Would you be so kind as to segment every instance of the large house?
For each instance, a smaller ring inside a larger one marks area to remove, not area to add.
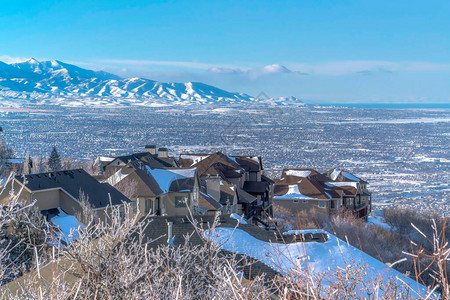
[[[13,191],[17,193],[18,191],[22,190],[18,200],[25,204],[36,201],[35,206],[45,215],[51,214],[58,211],[59,208],[69,215],[78,215],[83,213],[83,205],[92,211],[98,219],[104,219],[105,215],[105,209],[112,204],[114,206],[132,202],[127,197],[107,183],[101,183],[82,169],[51,172],[21,176],[17,176],[5,186],[5,191],[2,195],[0,202],[6,204],[9,199],[9,192]]]
[[[371,210],[371,194],[367,189],[367,182],[358,178],[347,171],[336,169],[332,169],[324,175],[312,169],[283,169],[280,179],[276,180],[275,185],[274,205],[275,204],[292,212],[315,210],[329,215],[344,211],[350,211],[357,217],[366,219]]]
[[[226,213],[236,213],[243,216],[247,219],[267,225],[264,221],[268,216],[272,216],[273,181],[267,177],[263,175],[263,171],[262,162],[260,157],[241,156],[229,156],[219,152],[211,154],[181,154],[178,162],[180,166],[188,168],[196,168],[200,179],[201,192],[208,195],[224,206]]]
[[[135,203],[141,214],[145,215],[149,214],[167,216],[185,216],[191,213],[195,215],[213,214],[218,210],[224,209],[222,205],[207,193],[200,183],[196,167],[182,167],[174,157],[169,156],[167,148],[161,148],[157,150],[155,145],[147,145],[144,152],[115,157],[99,157],[96,163],[101,166],[101,175],[97,176],[98,180],[107,182],[125,194]]]
[[[145,145],[145,151],[131,154],[114,157],[98,157],[94,164],[99,168],[99,173],[103,173],[109,166],[124,166],[131,162],[141,161],[154,168],[178,167],[177,162],[174,157],[169,156],[167,148],[161,148],[163,147],[157,149],[155,145]]]
[[[185,216],[191,213],[196,214],[203,214],[209,211],[215,211],[221,208],[221,205],[206,195],[204,195],[200,192],[199,181],[196,168],[176,168],[172,167],[162,168],[153,168],[149,165],[141,161],[135,161],[122,166],[107,166],[105,174],[105,181],[129,196],[132,201],[135,201],[140,213],[144,215],[149,214],[167,216]]]

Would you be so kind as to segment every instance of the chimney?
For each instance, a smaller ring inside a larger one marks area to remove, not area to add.
[[[146,145],[145,148],[145,152],[147,152],[153,155],[156,155],[156,146],[154,145]]]
[[[166,148],[159,148],[158,151],[158,157],[163,158],[167,158],[168,156],[168,149]]]
[[[174,241],[173,232],[173,222],[167,222],[168,230],[168,237],[167,242],[169,245],[173,245]]]

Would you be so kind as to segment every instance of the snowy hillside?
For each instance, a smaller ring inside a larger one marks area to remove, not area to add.
[[[232,93],[212,86],[197,82],[179,83],[164,83],[142,78],[133,78],[125,79],[109,73],[84,69],[76,66],[58,61],[46,61],[40,62],[34,59],[29,59],[25,62],[10,64],[0,62],[0,101],[5,104],[50,104],[74,106],[107,105],[140,105],[151,106],[174,105],[213,104],[244,104],[256,100],[252,97],[243,93]],[[297,98],[287,98],[273,99],[273,103],[284,105],[291,103],[303,104]]]
[[[314,242],[283,244],[265,242],[255,238],[243,230],[231,228],[220,228],[211,233],[207,232],[208,238],[217,241],[222,248],[229,251],[247,255],[256,259],[283,274],[290,274],[290,272],[302,272],[307,275],[326,273],[331,274],[340,270],[358,269],[359,266],[363,266],[366,272],[363,276],[365,282],[371,282],[374,286],[386,284],[391,281],[410,289],[413,299],[429,296],[427,299],[435,299],[436,295],[431,293],[427,288],[408,277],[391,268],[374,258],[323,230],[297,230],[285,232],[284,235],[295,234],[318,233],[327,235],[328,239],[325,243]],[[365,290],[363,285],[359,282],[361,290]]]

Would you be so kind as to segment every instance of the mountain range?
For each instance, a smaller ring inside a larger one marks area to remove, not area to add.
[[[23,62],[8,64],[0,61],[0,103],[9,104],[44,104],[74,106],[109,105],[109,106],[126,105],[158,106],[177,105],[199,105],[208,104],[231,105],[269,103],[277,105],[305,105],[295,97],[286,97],[274,99],[261,99],[250,96],[244,93],[233,93],[199,82],[177,83],[165,83],[142,78],[123,78],[107,72],[84,69],[77,66],[59,61],[41,61],[31,58]]]

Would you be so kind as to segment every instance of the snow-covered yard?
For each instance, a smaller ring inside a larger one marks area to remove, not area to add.
[[[67,243],[69,243],[78,237],[78,229],[84,227],[85,225],[81,223],[73,216],[67,214],[58,207],[59,214],[51,218],[51,222],[55,225],[58,226],[61,232],[60,235],[61,240]]]
[[[205,233],[215,239],[222,249],[246,255],[259,260],[263,263],[283,274],[289,274],[292,270],[301,271],[305,271],[305,274],[321,273],[326,272],[330,274],[339,270],[346,270],[348,266],[358,267],[362,265],[367,272],[363,279],[382,285],[390,279],[394,280],[398,283],[409,286],[412,291],[412,296],[426,296],[428,292],[427,288],[372,257],[323,230],[299,230],[286,232],[285,234],[323,233],[327,235],[328,239],[325,243],[315,242],[301,242],[288,244],[268,243],[255,238],[243,230],[230,228],[216,228],[214,232],[207,232]]]
[[[368,216],[368,220],[367,225],[371,225],[371,224],[383,227],[390,230],[393,228],[388,224],[387,224],[383,216],[382,211],[378,210],[374,210],[371,216]]]

